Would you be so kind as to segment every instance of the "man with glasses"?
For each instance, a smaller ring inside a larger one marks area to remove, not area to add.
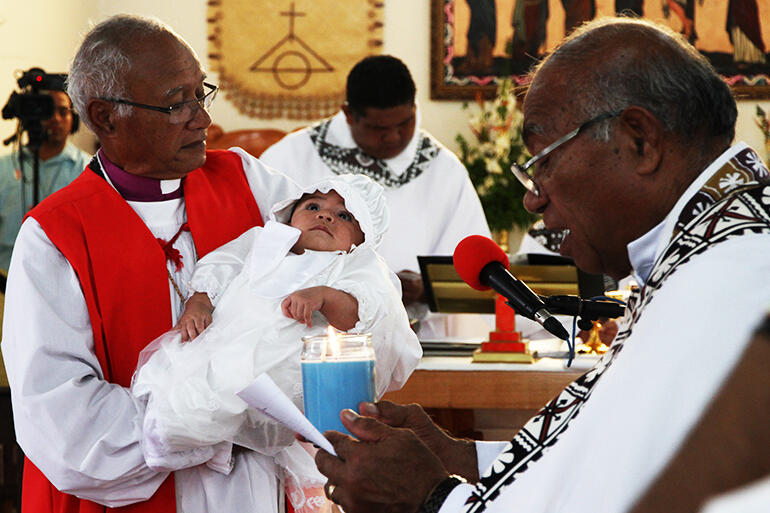
[[[176,324],[188,293],[188,282],[197,259],[263,221],[274,201],[290,196],[297,186],[283,175],[270,171],[244,151],[206,151],[206,130],[211,121],[208,111],[218,89],[209,83],[193,50],[172,30],[158,22],[121,14],[100,23],[87,34],[73,62],[67,86],[74,103],[101,142],[101,147],[79,178],[35,207],[23,223],[10,264],[2,347],[11,388],[17,441],[26,454],[21,511],[84,512],[129,505],[138,512],[276,511],[280,496],[278,478],[254,452],[235,449],[232,459],[210,460],[212,454],[192,452],[174,473],[146,467],[142,449],[143,406],[133,400],[128,388],[143,346]]]
[[[387,402],[361,405],[361,416],[348,410],[342,412],[343,422],[356,439],[334,432],[326,433],[338,456],[320,450],[315,461],[329,480],[326,493],[348,513],[388,511],[418,512],[590,512],[661,511],[636,502],[664,470],[724,382],[745,354],[753,330],[770,305],[770,174],[755,151],[743,143],[733,144],[737,107],[728,87],[701,54],[672,30],[641,20],[611,18],[594,21],[576,30],[536,68],[524,102],[523,137],[534,158],[514,171],[528,190],[523,201],[528,210],[541,214],[548,229],[568,230],[559,250],[584,270],[620,278],[632,272],[641,287],[632,294],[616,340],[596,366],[566,388],[507,443],[473,442],[451,438],[433,424],[418,405],[402,406]],[[724,437],[724,446],[741,450],[744,441]],[[675,472],[685,485],[687,472]]]
[[[43,121],[44,139],[39,151],[39,198],[42,199],[65,186],[80,174],[92,157],[67,140],[78,128],[77,115],[73,112],[71,100],[64,90],[52,90],[40,91],[52,97],[54,104],[54,112],[51,118]],[[13,246],[24,216],[34,206],[33,175],[34,171],[33,154],[26,148],[20,147],[18,151],[0,158],[0,269],[7,270],[9,265]]]

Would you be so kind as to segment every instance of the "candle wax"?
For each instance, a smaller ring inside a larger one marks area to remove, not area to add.
[[[339,416],[341,411],[348,408],[357,412],[359,403],[363,401],[373,401],[375,397],[374,370],[374,360],[354,360],[338,361],[334,360],[302,362],[302,377],[305,415],[316,428],[322,433],[327,430],[335,430],[350,434],[343,426]]]

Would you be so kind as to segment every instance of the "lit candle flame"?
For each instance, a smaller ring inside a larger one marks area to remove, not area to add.
[[[325,344],[324,357],[327,353],[331,356],[339,356],[340,352],[340,343],[339,338],[336,331],[332,326],[328,326],[327,335],[327,343]]]

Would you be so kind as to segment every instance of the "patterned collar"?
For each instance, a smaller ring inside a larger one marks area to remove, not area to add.
[[[420,131],[415,156],[405,172],[399,175],[392,171],[384,160],[375,158],[366,154],[357,147],[345,148],[328,142],[328,134],[332,119],[328,119],[315,124],[310,131],[310,137],[322,161],[336,174],[364,174],[381,185],[388,188],[398,188],[408,183],[423,173],[429,166],[440,150],[437,142],[428,134],[424,131]]]
[[[762,164],[757,155],[744,143],[738,143],[727,150],[706,168],[691,184],[676,203],[667,217],[657,226],[628,245],[628,254],[639,284],[645,283],[649,277],[657,258],[683,224],[723,196],[742,184],[751,184],[755,179],[751,177],[756,173],[762,173]]]
[[[770,179],[770,174],[757,153],[747,146],[741,144],[742,148],[732,148],[736,153],[713,173],[702,186],[686,203],[674,227],[673,239],[690,223],[707,209],[730,194],[736,193],[762,183],[767,183]]]
[[[627,338],[646,306],[666,279],[694,256],[727,239],[752,233],[770,233],[770,173],[754,150],[745,145],[708,177],[698,191],[688,199],[675,222],[672,234],[666,246],[657,258],[648,279],[641,290],[637,306],[633,309],[625,338]]]
[[[560,247],[563,240],[568,232],[567,230],[554,230],[546,228],[545,224],[542,220],[538,220],[532,225],[528,231],[528,234],[544,247],[548,250],[558,254],[560,251]]]

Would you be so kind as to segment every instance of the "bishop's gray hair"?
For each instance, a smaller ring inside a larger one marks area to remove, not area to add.
[[[121,14],[109,18],[93,27],[85,37],[73,60],[67,82],[67,91],[76,110],[89,128],[93,128],[86,109],[89,102],[96,98],[125,98],[127,91],[126,76],[132,65],[129,47],[131,42],[161,35],[171,35],[189,48],[186,42],[169,27],[157,20],[130,15]],[[127,115],[130,107],[126,105],[115,104],[116,112],[122,116]]]
[[[716,138],[729,145],[734,137],[737,108],[731,91],[705,57],[679,35],[666,27],[643,20],[627,18],[604,18],[587,23],[573,32],[537,69],[548,68],[552,73],[555,69],[573,85],[580,116],[587,120],[604,112],[620,111],[632,105],[646,109],[659,119],[666,131],[692,143],[700,142],[705,152]],[[597,125],[594,137],[605,140],[609,137],[608,129],[613,119]]]

